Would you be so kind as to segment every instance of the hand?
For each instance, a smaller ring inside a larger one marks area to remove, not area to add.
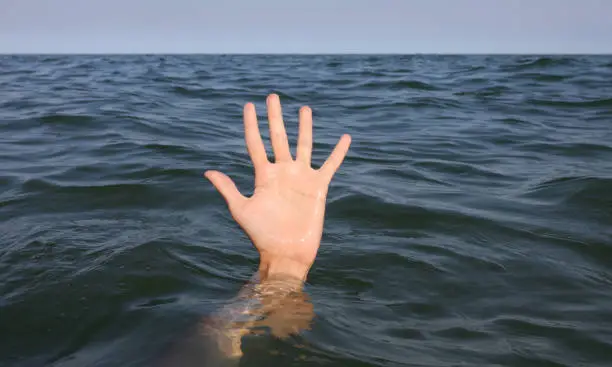
[[[302,107],[299,112],[299,129],[296,159],[292,158],[284,125],[279,97],[273,93],[267,97],[267,107],[271,142],[275,158],[275,163],[269,162],[259,130],[255,108],[252,103],[247,103],[244,108],[245,142],[255,170],[255,193],[250,197],[243,196],[229,177],[219,171],[207,171],[205,175],[224,198],[233,217],[247,234],[260,254],[260,271],[263,279],[275,275],[288,275],[304,281],[308,272],[314,261],[321,241],[323,227],[326,197],[330,181],[344,159],[349,148],[351,139],[349,135],[343,135],[331,154],[320,169],[312,169],[311,164],[312,142],[312,110],[308,107]]]

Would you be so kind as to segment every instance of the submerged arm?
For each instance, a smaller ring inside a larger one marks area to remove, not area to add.
[[[243,336],[268,332],[279,338],[284,338],[297,333],[301,330],[308,329],[314,316],[313,307],[303,289],[303,281],[291,275],[283,274],[269,274],[267,269],[260,269],[241,290],[236,297],[223,307],[202,325],[205,334],[213,337],[220,351],[226,356],[232,358],[242,357],[241,340]]]

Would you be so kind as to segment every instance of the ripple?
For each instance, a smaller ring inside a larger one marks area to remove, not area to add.
[[[85,125],[94,121],[94,119],[92,116],[84,115],[57,114],[56,114],[46,115],[39,118],[38,120],[46,124],[59,124],[72,126],[75,125],[80,126]]]
[[[527,58],[519,59],[516,63],[504,68],[507,70],[517,71],[533,69],[547,69],[555,67],[566,66],[572,65],[574,61],[570,58],[560,57],[549,57],[541,56],[543,57]]]
[[[544,73],[523,73],[519,76],[541,82],[562,82],[572,77],[568,75],[549,74],[545,73]]]
[[[490,169],[487,169],[481,165],[477,165],[452,161],[436,160],[431,159],[427,160],[420,160],[413,163],[415,166],[430,170],[432,170],[443,173],[452,173],[457,176],[463,176],[487,178],[493,178],[502,179],[508,176],[500,172],[496,172]]]
[[[528,103],[541,106],[557,107],[574,108],[597,108],[601,107],[606,108],[612,107],[612,98],[600,98],[602,99],[590,100],[573,101],[565,100],[555,100],[533,99],[527,101]]]
[[[524,195],[540,198],[554,198],[569,203],[582,204],[586,207],[590,207],[594,204],[601,204],[612,207],[612,196],[610,195],[612,186],[612,178],[598,177],[571,176],[565,177],[558,177],[534,184],[531,188],[526,191]]]
[[[474,91],[456,92],[455,95],[462,96],[472,96],[484,98],[485,97],[498,97],[503,95],[512,90],[508,87],[504,86],[490,86]]]
[[[364,82],[356,86],[360,88],[370,89],[387,88],[391,90],[411,89],[415,90],[432,91],[440,89],[433,85],[419,81],[414,80],[392,81],[391,80],[386,82],[376,81],[370,81]]]

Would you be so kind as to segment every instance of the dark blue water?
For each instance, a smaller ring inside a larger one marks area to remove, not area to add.
[[[254,56],[0,56],[0,366],[149,366],[169,345],[176,344],[200,318],[208,316],[236,294],[257,268],[257,254],[232,219],[221,197],[201,175],[207,169],[218,169],[232,176],[245,194],[252,190],[252,168],[243,143],[241,113],[244,102],[255,101],[261,121],[265,121],[264,97],[274,91],[281,96],[291,143],[296,141],[298,107],[309,104],[314,110],[315,165],[321,164],[343,132],[352,134],[353,145],[330,190],[323,243],[306,288],[317,315],[311,329],[288,341],[262,337],[247,344],[242,366],[610,366],[612,359],[612,56]]]

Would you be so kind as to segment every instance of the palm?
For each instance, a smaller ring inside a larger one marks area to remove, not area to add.
[[[209,171],[206,175],[226,200],[232,215],[245,231],[260,252],[284,257],[306,264],[311,264],[316,256],[322,232],[327,189],[333,175],[342,162],[350,144],[350,136],[344,135],[324,165],[318,170],[311,168],[312,132],[312,118],[310,109],[306,107],[300,110],[300,125],[296,160],[292,159],[289,149],[278,96],[272,94],[268,99],[268,114],[272,144],[275,156],[275,163],[269,162],[260,135],[254,107],[250,102],[245,107],[244,113],[245,135],[247,147],[255,168],[255,187],[254,194],[248,198],[241,195],[229,177],[215,171]]]
[[[317,173],[309,167],[296,162],[271,164],[264,168],[263,177],[260,183],[256,184],[255,193],[243,206],[233,212],[239,224],[244,228],[260,251],[276,253],[280,251],[285,255],[299,261],[309,261],[315,257],[322,231],[323,219],[325,204],[325,194],[327,183],[322,180]],[[276,245],[278,248],[269,248]]]

